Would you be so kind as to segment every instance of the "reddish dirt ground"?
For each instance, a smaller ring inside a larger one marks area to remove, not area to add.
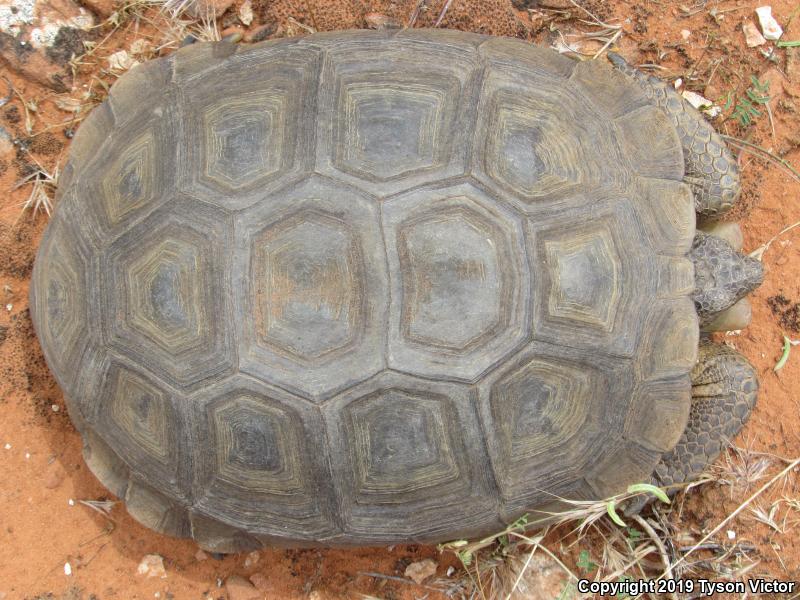
[[[195,543],[157,535],[132,520],[118,503],[110,520],[77,501],[110,498],[81,461],[81,440],[67,417],[62,396],[45,365],[29,317],[27,295],[32,260],[47,218],[20,213],[31,187],[12,188],[27,173],[28,155],[13,152],[0,160],[0,357],[0,455],[3,467],[0,493],[0,599],[35,598],[170,598],[185,599],[226,598],[223,582],[230,574],[255,575],[265,598],[443,598],[430,589],[364,573],[401,577],[407,564],[425,557],[438,561],[440,578],[458,561],[433,547],[401,546],[388,549],[336,550],[266,550],[257,563],[246,568],[244,555],[197,559]],[[691,4],[673,0],[605,3],[593,0],[582,4],[601,20],[624,26],[615,47],[634,64],[658,64],[657,75],[672,80],[681,76],[687,87],[723,104],[729,92],[741,98],[753,77],[770,80],[770,118],[765,112],[748,128],[731,119],[714,121],[719,130],[771,150],[795,166],[800,164],[800,81],[785,78],[787,50],[777,50],[777,63],[770,62],[758,49],[745,47],[741,22],[755,19],[753,8],[763,3],[739,0]],[[736,443],[743,448],[791,460],[800,455],[800,347],[794,349],[782,371],[774,372],[785,335],[800,339],[800,226],[777,239],[763,255],[766,280],[753,296],[753,322],[744,332],[719,338],[736,347],[756,365],[761,379],[761,395],[755,413]],[[440,26],[499,35],[510,35],[548,45],[569,32],[591,30],[586,13],[564,0],[538,2],[562,10],[515,10],[508,1],[453,0]],[[414,11],[416,1],[303,0],[253,0],[255,18],[250,30],[266,24],[272,36],[303,34],[308,26],[322,31],[365,26],[380,14],[403,25]],[[748,253],[800,219],[800,184],[780,168],[743,153],[744,200],[738,211]],[[779,503],[776,518],[787,525],[783,534],[755,520],[749,508],[730,522],[714,540],[725,545],[729,529],[759,563],[747,576],[762,574],[785,580],[800,580],[800,537],[794,524],[800,520],[798,505]],[[0,64],[22,97],[38,102],[29,153],[48,169],[63,161],[70,140],[64,135],[66,114],[54,102],[62,97]],[[671,516],[678,530],[694,533],[694,541],[724,518],[768,479],[762,479],[748,489],[711,483],[688,495],[680,515]],[[130,20],[109,37],[98,57],[128,47],[137,36],[156,34],[152,24]],[[24,108],[17,96],[0,109],[0,125],[15,138],[26,140]],[[800,485],[795,471],[769,490],[752,505],[767,509],[781,498],[800,499]],[[787,30],[783,39],[800,40],[800,16],[793,0],[774,0],[773,12]],[[167,578],[148,578],[137,574],[137,565],[146,553],[163,556]],[[75,90],[95,77],[109,82],[114,79],[89,60],[79,70]],[[429,0],[414,26],[432,26],[443,8],[444,0]],[[787,464],[773,457],[768,474],[776,473]],[[220,19],[224,24],[234,20],[238,3]],[[603,42],[586,42],[585,51],[599,50]],[[588,547],[596,560],[601,549]]]

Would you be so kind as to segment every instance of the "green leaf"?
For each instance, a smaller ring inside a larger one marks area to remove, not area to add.
[[[579,555],[578,561],[576,563],[580,570],[585,574],[589,574],[597,568],[597,564],[596,564],[591,561],[589,552],[586,550],[582,550]]]
[[[606,505],[606,509],[607,513],[611,519],[616,524],[621,527],[626,527],[626,523],[622,520],[616,511],[616,503],[614,500],[610,500]]]
[[[456,554],[464,567],[468,567],[472,563],[473,555],[471,551],[465,551],[459,552]]]
[[[779,360],[776,364],[773,370],[777,372],[784,367],[787,362],[788,361],[791,349],[791,340],[788,336],[784,335],[784,342],[783,351],[782,355]]]
[[[667,504],[671,503],[669,498],[665,491],[659,487],[648,483],[639,483],[630,485],[627,490],[628,493],[638,493],[643,492],[652,494],[662,502]]]
[[[780,48],[795,47],[800,47],[800,40],[796,40],[792,41],[777,41],[776,46]]]
[[[751,81],[755,90],[762,92],[767,92],[769,88],[769,81],[760,82],[756,76],[751,75]]]
[[[749,89],[745,92],[750,100],[758,104],[766,104],[771,98],[770,96],[760,95],[760,91],[754,91],[753,89]]]
[[[733,105],[734,95],[733,96],[733,91],[729,91],[725,102],[723,108],[724,111],[728,111]]]

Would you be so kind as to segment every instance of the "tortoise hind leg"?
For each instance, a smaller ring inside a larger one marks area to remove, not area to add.
[[[676,446],[663,456],[654,473],[654,481],[657,485],[666,486],[693,481],[717,458],[725,446],[741,429],[751,414],[757,398],[758,384],[754,367],[739,353],[726,346],[705,341],[700,344],[698,361],[691,374],[692,382],[692,401],[688,424]]]
[[[716,219],[732,208],[740,193],[739,171],[735,160],[720,137],[703,117],[689,106],[672,86],[654,77],[646,75],[632,67],[619,54],[609,53],[609,59],[615,67],[635,80],[651,101],[666,113],[675,127],[682,144],[685,164],[684,181],[692,188],[696,211],[702,219]]]

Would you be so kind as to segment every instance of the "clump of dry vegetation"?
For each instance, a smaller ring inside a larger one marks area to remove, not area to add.
[[[758,574],[759,558],[747,536],[737,534],[733,524],[756,520],[770,527],[775,535],[786,535],[800,520],[800,497],[790,496],[797,491],[793,476],[800,465],[800,458],[790,460],[733,447],[722,462],[697,482],[680,487],[680,491],[670,503],[663,491],[648,485],[634,485],[626,492],[601,501],[563,501],[565,508],[558,512],[524,517],[497,534],[475,541],[460,540],[441,545],[440,550],[457,554],[465,571],[458,594],[471,600],[504,600],[545,597],[534,594],[543,572],[527,573],[536,554],[547,556],[561,571],[558,600],[586,597],[578,592],[578,580],[585,579],[600,582],[619,582],[627,580],[669,580],[705,578],[712,581],[743,581]],[[710,485],[729,487],[732,495],[746,494],[736,508],[712,526],[702,529],[687,523],[681,518],[687,488]],[[616,508],[644,496],[656,498],[641,514],[621,515]],[[768,505],[761,502],[766,492],[781,485],[786,493]],[[665,582],[666,593],[649,596],[653,598],[681,598],[670,582]],[[752,489],[773,472],[768,481]]]

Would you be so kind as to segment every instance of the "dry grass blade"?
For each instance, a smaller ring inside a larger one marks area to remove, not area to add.
[[[720,531],[738,515],[742,512],[769,488],[781,479],[785,477],[800,465],[800,457],[791,462],[787,467],[774,476],[743,502],[732,512],[693,546],[673,564],[671,570],[662,572],[656,581],[659,581],[669,576],[671,571],[686,560],[706,542]]]
[[[439,27],[446,15],[451,5],[452,0],[447,0],[438,17],[433,27]]]
[[[782,501],[777,501],[770,506],[769,510],[763,508],[759,506],[750,509],[751,514],[752,513],[755,520],[766,525],[779,533],[785,533],[785,520],[783,525],[779,525],[776,519],[778,510]]]
[[[714,468],[716,480],[721,484],[728,485],[732,488],[748,489],[758,481],[764,478],[773,462],[771,457],[755,453],[748,449],[731,446],[730,451],[724,454],[725,462]]]
[[[797,227],[800,226],[800,221],[788,226],[783,229],[764,244],[760,246],[755,250],[748,255],[761,261],[765,252],[769,249],[773,242],[775,242],[779,237]]]
[[[105,516],[110,518],[112,509],[118,502],[108,500],[104,501],[98,500],[79,500],[80,503],[97,512]]]
[[[165,11],[169,12],[174,17],[178,17],[194,5],[197,0],[168,0],[161,2],[156,2],[156,4],[161,3]]]
[[[742,139],[731,136],[720,134],[727,142],[739,148],[743,151],[749,151],[757,157],[768,162],[773,162],[786,171],[795,181],[800,182],[800,173],[787,161],[779,157],[762,147]]]
[[[38,168],[32,173],[15,184],[12,189],[15,190],[29,183],[33,185],[31,192],[27,200],[22,203],[22,210],[20,216],[30,209],[34,218],[40,212],[45,212],[50,217],[52,210],[52,202],[48,193],[54,193],[57,186],[59,171],[57,165],[50,174],[32,157]]]

